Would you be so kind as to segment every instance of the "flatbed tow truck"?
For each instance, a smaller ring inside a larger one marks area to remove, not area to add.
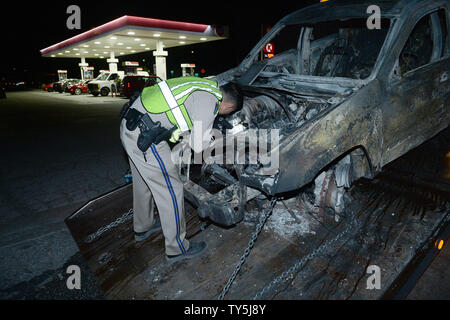
[[[187,238],[207,241],[209,249],[203,256],[168,266],[164,258],[164,238],[161,232],[138,244],[134,240],[132,221],[132,184],[128,184],[89,202],[65,220],[83,255],[107,299],[158,299],[209,300],[219,298],[233,273],[245,249],[249,249],[246,258],[224,298],[236,300],[245,299],[361,299],[365,300],[405,298],[449,237],[450,203],[450,127],[436,136],[388,165],[372,180],[360,179],[348,190],[344,214],[339,221],[327,213],[313,213],[303,204],[301,194],[279,199],[270,213],[266,207],[256,207],[251,200],[247,202],[243,221],[226,229],[198,216],[192,194],[199,199],[199,189],[192,190],[192,181],[186,183],[186,204]],[[248,248],[249,240],[265,211],[269,216],[252,248]],[[370,286],[373,266],[380,268],[379,287]]]

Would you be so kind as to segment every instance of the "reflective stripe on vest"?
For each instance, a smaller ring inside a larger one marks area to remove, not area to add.
[[[164,97],[171,110],[174,117],[178,125],[178,128],[183,132],[190,130],[189,125],[188,125],[186,120],[183,115],[181,109],[172,93],[171,89],[170,89],[165,81],[158,83],[158,87],[159,86]]]
[[[177,126],[179,130],[183,133],[192,129],[192,122],[186,109],[184,103],[193,92],[198,91],[204,91],[215,95],[219,102],[222,101],[222,94],[218,87],[217,82],[211,80],[194,77],[184,77],[182,78],[176,78],[161,82],[154,86],[144,88],[144,89],[141,95],[141,100],[144,107],[149,113],[158,114],[165,113],[172,124]]]

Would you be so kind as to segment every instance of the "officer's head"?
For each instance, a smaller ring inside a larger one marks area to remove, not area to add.
[[[232,82],[230,82],[220,87],[223,95],[223,99],[220,105],[219,104],[219,109],[218,113],[221,115],[229,114],[236,110],[242,108],[243,100],[243,96],[241,91],[237,85]]]

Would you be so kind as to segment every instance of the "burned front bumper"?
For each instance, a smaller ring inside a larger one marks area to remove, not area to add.
[[[261,194],[261,192],[257,190],[244,185],[242,186],[238,183],[229,186],[215,194],[209,192],[197,184],[189,180],[184,184],[185,198],[195,206],[197,207],[198,214],[202,218],[208,218],[219,225],[226,226],[232,226],[241,221],[244,217],[244,212],[243,207],[245,203]]]

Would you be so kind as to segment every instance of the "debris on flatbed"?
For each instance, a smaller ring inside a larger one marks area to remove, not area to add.
[[[373,180],[360,179],[349,189],[342,218],[338,221],[325,212],[307,212],[299,195],[280,200],[257,240],[228,294],[226,299],[367,299],[378,299],[402,281],[399,275],[410,263],[416,255],[433,240],[433,235],[450,221],[450,181],[446,176],[450,128],[439,135],[385,167]],[[92,242],[85,242],[86,237],[105,225],[114,221],[132,207],[132,187],[129,185],[88,204],[65,220],[83,255],[106,296],[111,299],[217,299],[246,247],[259,215],[250,201],[243,222],[232,227],[224,228],[199,219],[193,207],[186,203],[188,239],[203,240],[208,243],[209,250],[203,256],[168,266],[164,258],[164,238],[160,233],[139,244],[133,242],[132,221],[127,221],[102,235]],[[379,266],[382,274],[381,290],[366,289],[367,268],[372,265]]]

